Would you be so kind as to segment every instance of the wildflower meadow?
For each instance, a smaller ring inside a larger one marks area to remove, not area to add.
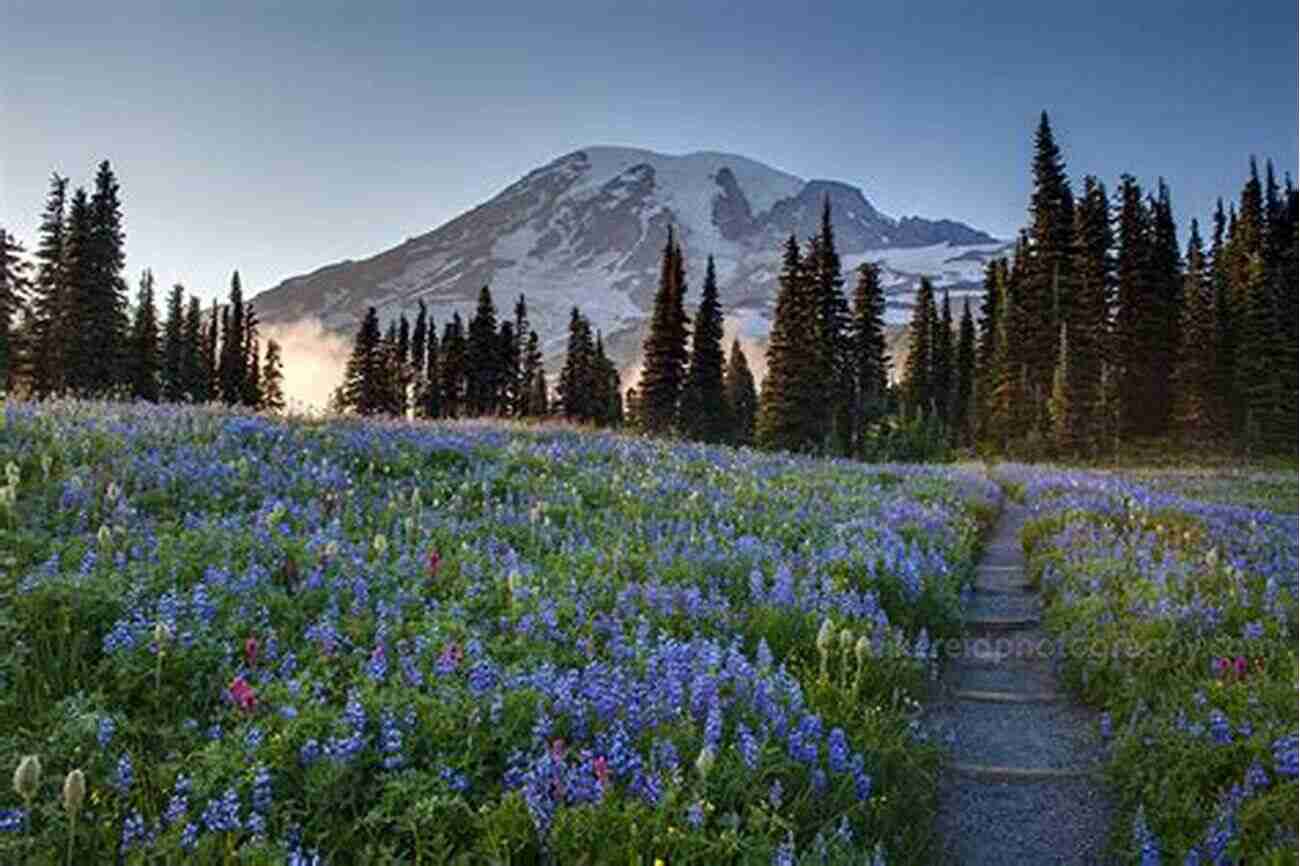
[[[996,476],[1023,496],[1036,514],[1023,539],[1048,603],[1045,623],[1062,648],[1063,673],[1078,695],[1103,710],[1101,734],[1111,743],[1106,775],[1121,808],[1112,848],[1143,866],[1178,864],[1296,863],[1297,853],[1297,521],[1296,516],[1235,504],[1209,503],[1103,474],[1008,466]],[[1239,485],[1243,492],[1259,487],[1259,479],[1246,476]]]
[[[0,752],[15,769],[13,792],[0,801],[0,861],[18,863],[455,863],[459,864],[928,863],[941,745],[928,740],[917,710],[938,665],[935,642],[960,635],[963,595],[997,489],[985,476],[948,467],[874,466],[609,435],[457,424],[284,421],[205,408],[73,402],[5,405],[0,433],[0,575]],[[1273,733],[1262,721],[1251,743]]]

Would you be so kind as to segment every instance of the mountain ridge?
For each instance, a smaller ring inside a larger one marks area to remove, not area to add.
[[[858,186],[831,179],[806,180],[741,155],[705,150],[674,156],[634,147],[595,145],[566,153],[518,178],[494,196],[429,231],[361,260],[345,259],[287,279],[252,298],[262,321],[272,324],[315,318],[331,331],[351,331],[368,306],[376,306],[384,319],[411,312],[422,299],[440,325],[455,312],[468,316],[482,285],[490,285],[499,308],[505,312],[521,292],[528,297],[530,318],[550,356],[562,349],[569,310],[576,304],[606,336],[615,360],[625,365],[635,359],[657,282],[659,257],[670,224],[686,251],[688,284],[697,289],[707,255],[715,255],[722,298],[736,328],[747,337],[762,340],[770,323],[781,245],[792,230],[802,239],[818,231],[823,198],[831,201],[833,223],[846,274],[863,261],[881,261],[892,321],[905,319],[911,292],[922,273],[959,294],[976,288],[984,260],[1006,248],[1005,242],[957,220],[889,216],[876,209]]]

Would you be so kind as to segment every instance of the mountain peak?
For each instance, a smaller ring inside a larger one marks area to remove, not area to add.
[[[625,362],[635,357],[653,298],[660,255],[669,223],[676,227],[686,253],[689,283],[698,287],[705,255],[715,256],[723,304],[753,332],[762,332],[773,301],[780,242],[793,231],[802,239],[818,231],[823,200],[829,196],[838,245],[847,270],[864,260],[905,258],[908,268],[887,273],[899,304],[922,272],[953,288],[979,280],[980,258],[1000,245],[990,236],[952,220],[893,219],[878,212],[858,187],[831,179],[805,180],[741,155],[708,150],[673,155],[635,147],[600,144],[573,150],[528,173],[493,198],[425,234],[364,260],[334,264],[287,280],[254,298],[262,321],[273,323],[314,316],[330,329],[351,331],[369,305],[390,319],[424,301],[435,318],[445,322],[454,311],[469,315],[480,287],[490,285],[501,310],[522,292],[528,297],[530,317],[549,353],[562,349],[569,311],[576,305],[603,331],[610,354]]]

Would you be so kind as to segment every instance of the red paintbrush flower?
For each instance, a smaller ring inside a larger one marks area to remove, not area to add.
[[[239,709],[250,713],[254,711],[257,703],[257,699],[253,689],[243,677],[237,676],[232,681],[229,687],[229,695],[231,699]]]
[[[441,565],[441,559],[437,549],[431,549],[427,562],[426,571],[429,577],[436,577]]]
[[[258,654],[259,644],[255,636],[249,636],[244,643],[244,655],[246,664],[250,669],[255,667]]]

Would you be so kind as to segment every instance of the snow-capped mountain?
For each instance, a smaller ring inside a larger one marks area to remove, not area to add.
[[[792,230],[803,240],[817,232],[823,198],[829,195],[837,244],[852,290],[851,270],[864,261],[880,261],[889,298],[888,320],[904,321],[921,274],[954,293],[954,300],[979,286],[984,263],[1007,246],[985,233],[955,221],[889,217],[876,210],[858,188],[830,180],[806,181],[741,156],[710,151],[673,156],[630,148],[601,146],[575,151],[529,173],[488,201],[433,230],[368,259],[338,263],[287,280],[253,299],[260,319],[269,325],[316,317],[327,329],[351,333],[367,307],[376,306],[385,320],[413,310],[422,298],[439,326],[456,311],[470,316],[481,286],[490,285],[500,313],[507,316],[520,292],[527,295],[531,322],[543,339],[549,356],[562,352],[569,312],[577,305],[603,333],[612,356],[626,364],[636,359],[657,283],[659,259],[670,223],[686,251],[689,306],[697,297],[707,254],[715,257],[723,303],[734,332],[761,341],[769,328],[782,243]]]

